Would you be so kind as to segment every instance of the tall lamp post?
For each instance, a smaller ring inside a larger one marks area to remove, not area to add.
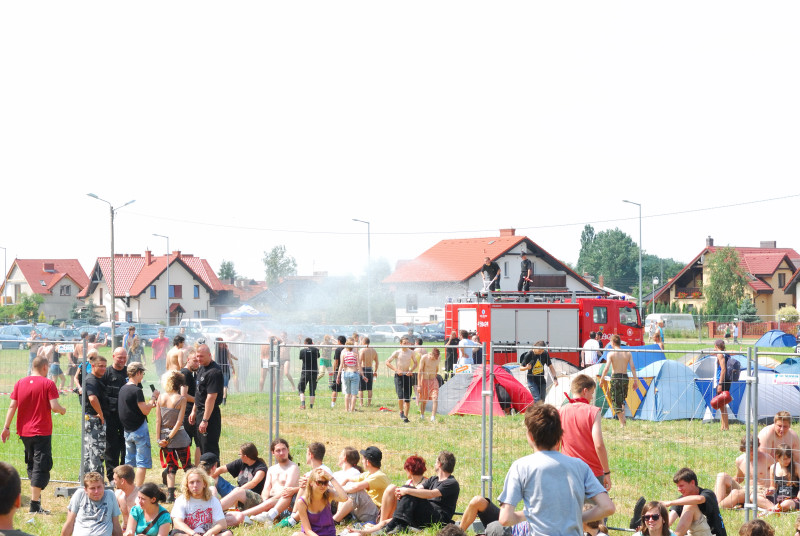
[[[371,243],[370,222],[358,219],[353,218],[353,221],[363,223],[367,225],[368,249],[367,283],[367,302],[368,324],[371,324]]]
[[[0,305],[5,305],[5,298],[7,294],[7,276],[6,253],[6,248],[1,246],[0,245],[0,249],[3,249],[4,253],[4,278],[3,285],[2,302]]]
[[[166,239],[167,245],[167,256],[166,279],[167,283],[166,304],[167,302],[166,311],[166,325],[169,326],[170,325],[169,318],[170,310],[169,312],[170,302],[170,279],[169,275],[170,265],[170,255],[169,236],[153,233],[153,236],[162,238]]]
[[[110,238],[111,254],[110,258],[111,264],[110,284],[111,300],[111,334],[112,340],[111,345],[113,351],[115,342],[115,326],[116,322],[115,295],[115,259],[114,236],[114,221],[115,213],[122,208],[133,203],[136,200],[132,200],[116,208],[108,201],[92,193],[87,193],[88,196],[108,204],[110,209],[110,220],[111,240]]]
[[[639,209],[639,268],[638,272],[639,280],[639,301],[638,301],[640,316],[640,321],[642,316],[642,220],[641,205],[642,204],[627,200],[623,200],[623,202],[635,205],[637,205]]]

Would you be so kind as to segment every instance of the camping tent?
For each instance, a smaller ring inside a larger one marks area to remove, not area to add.
[[[794,347],[797,345],[796,338],[792,335],[786,333],[781,330],[770,330],[757,340],[754,346],[757,347]]]
[[[502,366],[495,365],[492,377],[487,367],[486,371],[487,375],[486,381],[491,385],[493,413],[498,416],[504,414],[500,406],[495,388],[496,384],[502,385],[511,397],[512,408],[518,412],[522,412],[533,402],[533,398],[528,389],[524,386]],[[481,395],[482,381],[482,374],[479,370],[473,377],[462,398],[448,414],[461,414],[482,415],[482,399]]]
[[[242,320],[265,320],[271,317],[270,315],[259,311],[247,304],[244,304],[237,309],[228,313],[223,314],[219,317],[222,324],[233,325],[239,325]]]
[[[775,368],[776,372],[783,374],[800,374],[800,359],[792,357],[789,357],[776,367]]]
[[[634,364],[637,371],[656,361],[663,360],[665,359],[665,355],[659,345],[655,344],[651,344],[643,346],[625,346],[621,349],[631,352]],[[614,349],[609,343],[604,350],[604,354],[599,360],[604,363],[606,361],[605,357],[609,351]]]

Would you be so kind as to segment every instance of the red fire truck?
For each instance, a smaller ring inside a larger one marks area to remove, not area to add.
[[[477,333],[483,343],[491,342],[495,345],[531,345],[543,339],[552,349],[551,357],[563,359],[577,366],[580,362],[579,352],[568,348],[580,348],[587,339],[591,331],[602,331],[604,347],[613,334],[619,334],[624,344],[637,347],[643,344],[643,326],[635,303],[626,299],[612,298],[596,293],[576,292],[476,292],[473,296],[457,299],[445,305],[445,332],[465,330]],[[495,364],[501,364],[518,361],[517,350],[506,349],[495,352]]]

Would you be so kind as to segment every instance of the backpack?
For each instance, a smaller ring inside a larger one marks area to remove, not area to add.
[[[725,382],[729,383],[738,381],[740,376],[741,370],[741,364],[738,360],[734,359],[731,355],[726,353],[725,355],[726,363],[726,367]]]

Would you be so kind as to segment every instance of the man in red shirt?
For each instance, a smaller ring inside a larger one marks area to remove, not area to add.
[[[587,463],[594,474],[607,491],[611,489],[611,482],[609,465],[607,453],[602,434],[601,421],[601,409],[593,404],[596,387],[596,382],[590,377],[584,374],[579,374],[572,381],[571,388],[573,397],[569,403],[559,409],[563,432],[562,439],[562,452],[566,455],[580,459]]]
[[[30,512],[48,514],[49,512],[41,508],[41,492],[48,484],[53,463],[51,442],[52,430],[52,422],[51,411],[64,415],[67,409],[58,403],[59,394],[55,383],[46,377],[49,365],[46,357],[36,357],[32,364],[32,375],[17,381],[11,395],[11,401],[0,438],[5,443],[10,435],[10,426],[15,414],[19,409],[17,420],[17,433],[24,444],[28,478],[30,479],[31,493]]]
[[[158,376],[161,377],[166,371],[166,354],[169,344],[169,340],[165,335],[165,329],[161,327],[158,331],[158,337],[152,340],[153,361],[155,365]]]

